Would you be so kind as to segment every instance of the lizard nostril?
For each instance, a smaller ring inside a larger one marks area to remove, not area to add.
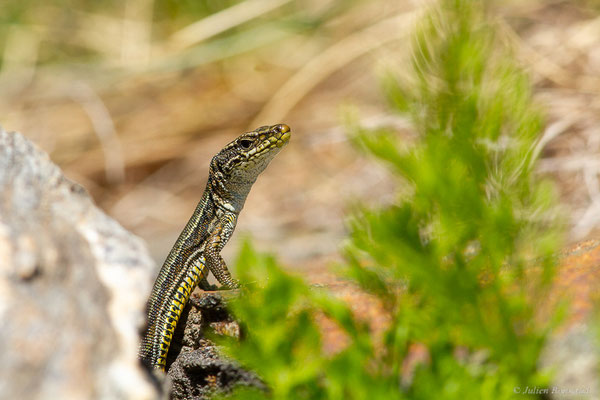
[[[286,133],[290,131],[290,127],[288,125],[284,124],[278,124],[276,128],[279,132],[284,133]]]

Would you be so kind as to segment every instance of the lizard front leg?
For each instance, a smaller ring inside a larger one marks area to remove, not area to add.
[[[221,257],[220,252],[231,236],[235,227],[237,220],[237,215],[234,213],[224,213],[220,218],[214,229],[211,233],[207,240],[204,252],[207,267],[214,275],[220,284],[227,288],[232,289],[239,287],[239,282],[232,277],[223,258]]]

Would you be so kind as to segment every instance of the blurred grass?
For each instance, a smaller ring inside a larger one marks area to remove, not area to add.
[[[12,41],[24,40],[18,35],[30,34],[36,42],[42,44],[36,58],[36,65],[80,63],[113,63],[120,61],[119,66],[126,69],[143,67],[164,68],[168,58],[181,58],[177,66],[184,69],[194,65],[193,60],[209,62],[188,49],[200,45],[208,39],[217,38],[215,46],[227,55],[229,45],[241,41],[251,42],[257,32],[266,32],[281,40],[281,30],[289,35],[313,33],[358,5],[358,0],[349,1],[333,0],[322,2],[279,0],[214,1],[129,0],[124,2],[106,1],[53,0],[45,2],[6,0],[0,7],[0,42],[5,50],[10,47]],[[1,57],[2,62],[13,57],[6,50]]]
[[[104,1],[51,0],[46,2],[6,0],[0,3],[0,124],[10,130],[19,130],[40,145],[74,179],[82,183],[102,207],[128,227],[151,241],[155,233],[176,235],[204,186],[206,161],[225,142],[243,130],[267,123],[286,122],[297,132],[283,171],[296,177],[293,186],[309,189],[281,194],[285,226],[305,231],[298,236],[323,235],[338,243],[344,230],[340,217],[346,207],[344,198],[355,196],[376,202],[393,195],[389,184],[375,166],[356,155],[340,133],[338,110],[340,102],[359,104],[371,126],[403,126],[406,137],[412,136],[404,117],[386,115],[376,80],[376,71],[393,65],[398,71],[408,71],[410,47],[406,36],[424,4],[407,1],[367,0],[343,1],[339,0],[155,1],[146,0]],[[499,38],[514,49],[514,57],[531,73],[536,95],[547,105],[549,127],[536,151],[544,157],[539,169],[559,179],[563,204],[572,208],[570,220],[574,240],[594,233],[600,219],[600,194],[595,183],[599,169],[597,131],[599,108],[594,96],[600,92],[596,1],[531,1],[489,2],[491,13],[500,25]],[[248,211],[267,221],[258,231],[272,225],[267,213],[257,214],[250,202]],[[165,201],[142,206],[149,193]],[[304,217],[312,214],[332,216],[328,218]],[[335,245],[329,246],[329,255],[336,253]],[[335,195],[348,190],[348,196]]]
[[[269,98],[290,73],[320,51],[355,29],[365,27],[377,21],[382,12],[364,2],[334,0],[322,2],[279,0],[250,0],[234,2],[182,2],[139,0],[120,2],[53,1],[37,2],[8,0],[1,5],[3,18],[0,22],[0,86],[3,90],[0,115],[5,124],[13,122],[22,130],[32,124],[38,132],[49,121],[54,138],[42,138],[42,145],[50,151],[57,150],[55,158],[59,163],[78,161],[82,151],[98,149],[97,144],[82,136],[90,129],[99,136],[121,136],[121,143],[135,135],[121,119],[138,111],[148,100],[143,92],[150,88],[152,98],[159,102],[185,79],[190,87],[203,86],[192,103],[173,105],[183,114],[192,107],[196,122],[181,119],[172,121],[167,135],[189,135],[192,131],[223,124],[219,118],[198,118],[198,109],[203,106],[210,113],[212,104],[228,97],[231,104],[247,103],[249,107],[243,120],[221,128],[245,129],[258,105]],[[37,123],[29,118],[30,108],[65,105],[62,112],[72,116],[54,125],[48,118]],[[115,126],[106,133],[98,132],[97,123],[85,124],[85,116],[89,119],[108,119]],[[129,97],[125,108],[111,98],[117,94]],[[68,103],[74,100],[84,106],[72,114]],[[166,134],[159,130],[151,134],[159,140]],[[69,138],[68,125],[72,120],[75,132]],[[179,97],[187,102],[188,93],[179,93]],[[96,165],[103,160],[91,155]],[[104,153],[119,150],[103,148]],[[120,183],[107,176],[109,183]],[[125,149],[133,145],[124,144]]]
[[[46,150],[71,178],[83,184],[102,207],[128,227],[148,240],[169,242],[193,208],[206,179],[206,162],[226,142],[243,130],[270,123],[286,122],[299,132],[322,129],[322,121],[337,123],[338,101],[304,103],[325,105],[309,117],[298,115],[290,117],[296,106],[310,95],[332,87],[328,79],[343,82],[365,75],[357,69],[342,70],[378,46],[377,33],[387,44],[404,36],[391,23],[380,26],[381,20],[413,11],[408,4],[379,1],[342,1],[252,0],[233,2],[158,2],[133,0],[125,2],[84,2],[78,1],[20,2],[11,0],[2,4],[6,11],[0,29],[0,89],[0,121],[5,128],[20,130]],[[312,138],[300,133],[294,141],[305,148]],[[168,244],[161,243],[156,258],[161,259]],[[151,204],[147,203],[148,192],[160,200]],[[363,31],[372,47],[362,46]],[[269,111],[269,103],[281,108]],[[347,86],[349,94],[357,86]],[[313,69],[302,71],[307,64]]]

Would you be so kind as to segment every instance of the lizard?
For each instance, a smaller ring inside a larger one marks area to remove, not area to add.
[[[232,289],[239,287],[239,283],[232,277],[220,252],[231,236],[233,232],[249,191],[259,175],[276,155],[289,141],[291,134],[289,126],[283,124],[263,126],[253,131],[244,133],[236,139],[225,146],[210,162],[208,179],[204,193],[194,212],[172,248],[158,274],[147,304],[147,326],[143,335],[138,355],[143,363],[150,368],[165,371],[166,359],[176,325],[183,310],[196,286],[204,290],[212,290],[207,278],[209,271],[213,274],[222,287]]]

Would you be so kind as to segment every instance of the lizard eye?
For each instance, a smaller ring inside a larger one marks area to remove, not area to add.
[[[249,150],[253,143],[253,141],[248,139],[243,139],[238,142],[241,148],[245,150]]]

